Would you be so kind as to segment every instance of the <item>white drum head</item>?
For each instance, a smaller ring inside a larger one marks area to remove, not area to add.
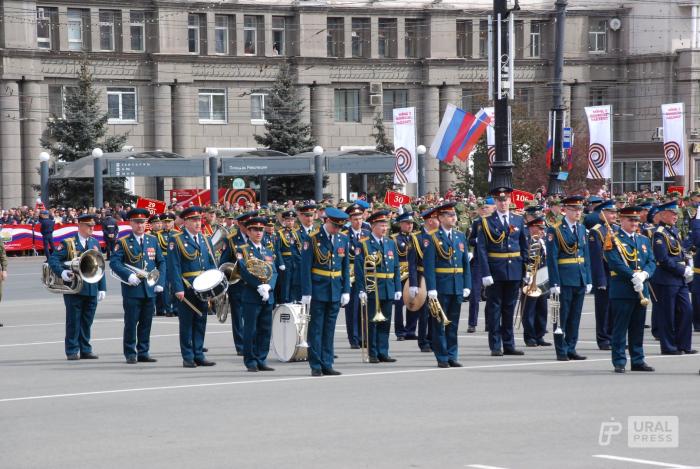
[[[211,289],[223,281],[224,275],[222,272],[217,269],[211,269],[202,273],[196,277],[192,283],[193,290],[201,292],[206,291]]]
[[[271,340],[273,351],[281,362],[289,362],[295,354],[296,348],[300,342],[300,338],[298,332],[298,324],[301,319],[302,305],[292,304],[281,304],[273,311],[272,334]]]

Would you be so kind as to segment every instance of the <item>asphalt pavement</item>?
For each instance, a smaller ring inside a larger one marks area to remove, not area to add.
[[[99,360],[66,361],[63,346],[65,313],[61,296],[47,293],[40,281],[41,258],[11,258],[0,309],[0,427],[0,469],[37,468],[163,468],[186,467],[219,468],[603,468],[688,467],[700,464],[700,405],[700,355],[660,356],[658,343],[645,334],[647,362],[657,369],[654,373],[613,374],[610,353],[596,349],[592,296],[586,299],[578,352],[589,357],[586,361],[556,362],[553,347],[524,348],[521,331],[516,332],[525,356],[490,357],[481,314],[477,334],[466,334],[467,303],[460,324],[460,359],[464,368],[438,369],[433,355],[419,352],[415,341],[396,341],[393,335],[389,348],[397,363],[361,364],[360,351],[349,349],[341,311],[336,332],[336,366],[343,376],[312,378],[306,362],[280,363],[270,357],[274,372],[248,373],[233,348],[230,323],[222,324],[209,315],[206,339],[208,358],[217,362],[215,367],[184,369],[179,351],[177,318],[154,317],[150,351],[158,363],[126,365],[122,352],[123,314],[118,282],[108,276],[108,296],[98,307],[91,341]]]

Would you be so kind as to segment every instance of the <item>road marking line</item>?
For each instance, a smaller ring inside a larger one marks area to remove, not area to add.
[[[59,341],[54,341],[36,342],[28,343],[6,344],[0,344],[0,348],[16,347],[25,346],[41,345],[58,344],[64,344],[64,339]],[[111,341],[116,340],[123,340],[123,337],[112,337],[108,338],[95,338],[91,339],[91,342]],[[163,334],[151,335],[150,338],[177,337],[179,336],[179,332],[175,334]],[[206,334],[224,334],[229,332],[227,331],[211,331]]]
[[[507,469],[507,468],[495,466],[486,465],[476,464],[470,464],[472,465],[467,465],[464,467],[469,467],[479,469]]]
[[[317,377],[307,376],[297,377],[263,379],[191,384],[119,389],[58,394],[29,396],[0,399],[0,403],[73,397],[155,391],[187,389],[267,383],[273,383],[303,381],[318,381]],[[583,361],[570,361],[566,362],[556,361],[538,361],[519,363],[510,363],[475,365],[458,368],[441,369],[436,367],[407,370],[400,370],[343,374],[334,378],[326,378],[322,382],[360,377],[399,375],[432,372],[447,372],[459,370],[472,370],[491,369],[545,365],[553,365],[574,366],[578,364],[594,362],[609,362],[609,358],[602,358]],[[686,357],[690,355],[681,355],[665,356],[658,355],[646,357],[649,359],[654,358],[671,358]]]
[[[695,466],[690,466],[678,464],[668,463],[650,460],[631,458],[609,455],[592,455],[592,457],[597,458],[619,461],[626,462],[630,462],[640,464],[651,465],[659,467],[678,468],[690,468]]]

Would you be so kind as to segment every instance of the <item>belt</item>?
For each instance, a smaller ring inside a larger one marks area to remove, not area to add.
[[[422,272],[424,272],[424,268],[422,266],[418,266],[417,269],[417,271]]]
[[[196,271],[186,272],[182,273],[182,276],[187,278],[188,277],[195,277],[202,273],[203,271],[199,270],[201,271]]]
[[[399,263],[400,265],[401,266],[407,267],[408,265],[408,261],[402,261]]]
[[[568,258],[560,259],[558,260],[558,264],[583,264],[586,260],[582,257],[577,257],[573,258]]]
[[[521,257],[521,253],[519,252],[498,253],[493,253],[489,252],[488,254],[487,252],[487,256],[493,258],[516,258]]]
[[[449,267],[451,268],[436,268],[435,271],[436,273],[445,274],[463,273],[463,268]]]
[[[392,279],[395,277],[394,273],[383,273],[379,272],[372,275],[372,276],[376,276],[377,279]],[[371,275],[366,275],[369,276]]]
[[[342,272],[343,271],[332,271],[315,268],[312,268],[311,271],[314,274],[327,277],[336,278],[341,276]]]
[[[282,252],[282,256],[292,256],[292,252]]]
[[[693,267],[693,272],[699,274],[700,274],[700,268]]]
[[[613,271],[610,272],[611,277],[613,276],[617,276],[618,274],[617,272]],[[643,270],[639,269],[634,269],[633,272],[640,272]],[[698,269],[699,274],[700,273],[700,269]]]

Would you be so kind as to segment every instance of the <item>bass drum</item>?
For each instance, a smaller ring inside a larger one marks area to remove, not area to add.
[[[286,362],[303,361],[307,360],[307,353],[308,345],[306,342],[308,320],[305,317],[304,306],[300,304],[279,304],[273,312],[272,333],[271,340],[272,348],[279,361]]]
[[[226,294],[229,284],[223,272],[217,269],[211,269],[205,271],[197,276],[192,283],[192,287],[197,297],[202,301],[206,302],[215,300]]]
[[[549,284],[548,271],[547,267],[542,267],[538,269],[536,276],[536,283],[537,285],[543,293],[547,293],[550,288]]]

